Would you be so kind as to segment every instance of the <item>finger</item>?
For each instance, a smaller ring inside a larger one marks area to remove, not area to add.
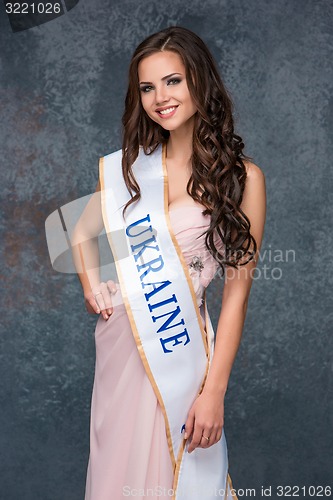
[[[110,279],[108,283],[102,282],[97,286],[92,289],[92,292],[97,305],[98,305],[99,309],[106,312],[111,315],[113,311],[113,307],[111,298],[111,294],[115,290],[117,291],[115,284]],[[112,282],[114,285],[112,288],[112,292],[111,292],[111,288]],[[109,282],[109,287],[108,285]],[[110,290],[109,288],[110,285]]]
[[[223,431],[224,419],[223,421],[223,417],[220,421],[215,423],[212,428],[211,435],[215,442],[216,443],[221,439]]]
[[[207,448],[211,446],[216,443],[216,429],[212,428],[211,429],[207,428],[205,428],[202,434],[201,446],[205,448]]]
[[[217,434],[215,430],[213,429],[210,435],[210,437],[208,434],[204,433],[203,435],[207,437],[209,436],[209,441],[208,441],[205,439],[204,439],[206,443],[205,443],[207,448],[217,443]]]
[[[97,299],[94,294],[94,296],[93,296],[87,300],[87,304],[92,308],[95,313],[99,314],[101,311],[99,305],[97,301]]]
[[[218,431],[215,439],[216,442],[220,441],[222,436],[222,431]]]
[[[115,295],[118,291],[117,286],[115,282],[111,280],[108,280],[106,283],[106,285],[111,295],[110,297],[111,303],[110,315],[113,311],[112,296],[113,295]]]
[[[194,413],[193,413],[190,411],[185,424],[185,429],[184,438],[186,439],[190,437],[193,431],[194,427],[194,422],[195,418],[194,417]]]
[[[213,427],[210,434],[205,430],[203,433],[203,437],[205,442],[205,446],[202,447],[208,448],[214,444],[215,444],[221,439],[222,435],[222,428],[219,426],[215,427]],[[209,437],[209,441],[207,441],[206,437]]]
[[[92,297],[92,300],[87,300],[85,301],[86,309],[89,314],[95,314],[95,313],[99,314],[100,312],[98,307],[94,299]]]
[[[110,288],[107,283],[101,282],[100,287],[103,297],[104,305],[105,313],[110,316],[113,312],[113,306],[111,296],[112,292]]]
[[[117,291],[117,287],[115,282],[111,280],[108,280],[107,283],[106,283],[109,290],[112,294],[115,294]]]
[[[100,312],[104,312],[105,310],[105,306],[102,292],[98,292],[94,297],[94,299]]]
[[[190,453],[196,448],[200,445],[202,436],[202,427],[199,427],[198,425],[194,425],[194,430],[192,438],[188,448],[188,453]]]
[[[209,437],[208,439],[208,436],[206,436],[205,432],[204,432],[201,438],[200,445],[201,448],[207,448],[211,445],[211,441]]]
[[[104,319],[108,319],[108,315],[106,311],[105,298],[106,293],[108,293],[106,283],[102,282],[101,282],[99,286],[99,289],[93,291],[94,295],[94,298],[97,305],[104,318]]]

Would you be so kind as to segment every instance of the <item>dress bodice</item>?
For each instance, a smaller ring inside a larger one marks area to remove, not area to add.
[[[218,268],[218,264],[205,245],[205,232],[210,224],[210,216],[202,213],[204,208],[199,205],[190,205],[173,208],[169,210],[170,221],[172,225],[173,231],[189,269],[197,299],[198,305],[202,305],[202,297],[204,290],[213,278]],[[222,242],[216,242],[216,246],[221,252],[222,246]]]

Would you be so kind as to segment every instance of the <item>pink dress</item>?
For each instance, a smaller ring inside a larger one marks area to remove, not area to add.
[[[125,308],[121,300],[121,292],[118,284],[118,290],[115,296],[115,305],[113,313],[107,321],[100,316],[97,322],[95,334],[96,350],[96,365],[91,407],[90,452],[87,474],[85,500],[122,500],[127,497],[143,500],[147,497],[151,500],[169,500],[173,482],[173,471],[167,443],[163,414],[146,373],[137,349]],[[173,208],[169,213],[174,233],[189,269],[196,293],[198,305],[202,303],[202,293],[213,277],[217,269],[217,264],[206,248],[203,236],[196,239],[209,225],[209,216],[202,216],[202,208],[198,205]],[[155,497],[150,493],[154,490],[160,491]]]

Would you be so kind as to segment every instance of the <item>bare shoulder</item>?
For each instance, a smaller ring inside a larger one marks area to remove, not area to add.
[[[245,166],[247,174],[243,196],[243,204],[246,203],[246,200],[250,201],[250,200],[254,201],[258,198],[264,198],[266,195],[266,182],[264,173],[262,169],[257,165],[249,161],[244,161]]]
[[[256,182],[260,181],[264,182],[265,181],[265,177],[264,173],[261,168],[257,165],[249,161],[243,161],[244,165],[246,169],[247,174],[247,178],[251,183],[251,181]]]

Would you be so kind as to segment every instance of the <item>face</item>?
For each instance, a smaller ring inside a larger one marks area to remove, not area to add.
[[[138,67],[138,73],[142,106],[150,118],[167,130],[171,131],[186,127],[193,123],[193,117],[197,110],[192,99],[188,89],[185,74],[185,67],[180,57],[176,52],[169,51],[155,53],[141,60]]]

